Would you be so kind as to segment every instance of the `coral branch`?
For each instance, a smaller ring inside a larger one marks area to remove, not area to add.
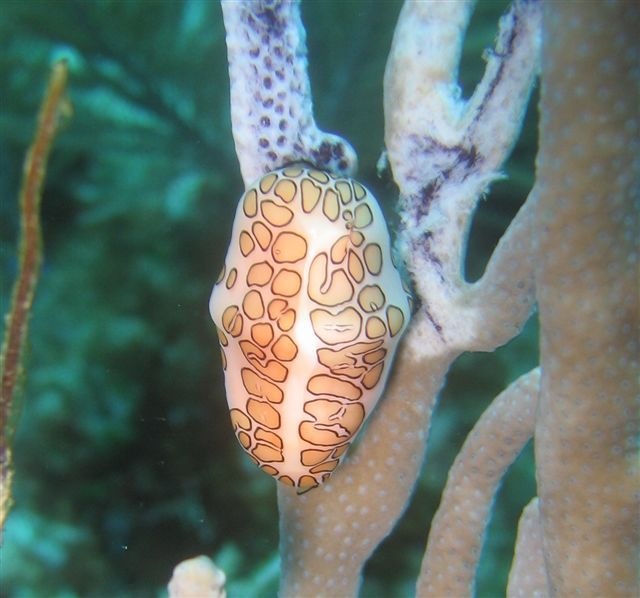
[[[457,306],[460,314],[460,325],[453,336],[462,350],[490,351],[504,344],[516,336],[531,314],[535,302],[534,287],[535,255],[534,238],[534,227],[536,195],[532,192],[511,223],[500,240],[490,259],[484,274],[477,282],[462,287]]]
[[[428,429],[436,397],[450,363],[448,356],[427,363],[414,360],[406,342],[399,347],[394,373],[388,384],[386,396],[377,407],[359,444],[351,449],[348,458],[323,486],[299,497],[292,489],[279,485],[278,492],[281,537],[280,546],[282,561],[281,596],[355,596],[360,584],[362,567],[372,552],[389,532],[403,512],[422,464]]]
[[[540,34],[542,13],[540,0],[517,0],[501,19],[495,49],[486,52],[487,65],[484,75],[465,109],[463,129],[467,130],[465,144],[476,149],[480,170],[490,174],[500,167],[511,151],[514,142],[518,136],[534,78],[538,70],[541,38]]]
[[[536,277],[541,329],[541,394],[535,446],[544,546],[552,593],[558,595],[638,596],[637,559],[640,535],[638,514],[640,475],[636,444],[639,429],[638,364],[638,331],[640,320],[638,297],[638,213],[640,169],[638,94],[640,79],[637,33],[640,28],[640,9],[635,3],[619,2],[581,4],[579,10],[569,2],[549,5],[545,11],[540,146],[537,164],[539,201],[536,224],[539,248]]]
[[[464,106],[457,83],[457,74],[465,32],[473,9],[473,2],[441,2],[432,0],[424,2],[405,2],[399,16],[385,72],[384,82],[385,143],[394,177],[403,195],[418,198],[425,184],[437,180],[448,163],[455,162],[460,136],[459,125]]]
[[[472,300],[462,274],[467,233],[477,202],[489,183],[500,176],[498,171],[517,137],[538,64],[540,2],[523,0],[514,3],[508,14],[501,20],[496,49],[490,54],[484,78],[469,102],[463,101],[454,79],[470,8],[470,3],[407,2],[402,9],[385,74],[385,139],[390,163],[401,192],[400,205],[401,227],[398,239],[398,248],[413,278],[426,318],[416,351],[425,354],[436,353],[456,346],[465,350],[470,339],[477,349],[494,349],[498,342],[485,334],[486,347],[481,346],[462,324],[469,315],[466,310]],[[503,279],[484,286],[519,288],[515,303],[532,304],[531,284],[507,283]],[[497,327],[501,339],[505,328],[519,329],[504,322]],[[485,320],[480,308],[472,317],[475,321]]]
[[[485,528],[496,491],[507,468],[513,462],[533,433],[540,372],[536,369],[520,377],[496,398],[475,425],[451,468],[438,511],[433,519],[428,543],[417,586],[417,596],[460,596],[472,594],[475,574]]]
[[[524,508],[519,522],[513,563],[509,576],[507,591],[508,598],[545,598],[550,595],[543,552],[541,524],[539,510],[539,501],[536,497]]]
[[[45,96],[41,108],[35,137],[25,161],[20,199],[20,242],[18,274],[12,293],[11,307],[7,317],[7,325],[0,358],[1,387],[0,394],[0,530],[11,506],[11,448],[13,429],[11,419],[15,417],[15,398],[22,371],[23,356],[28,334],[28,324],[41,264],[41,234],[40,211],[41,196],[49,153],[62,116],[68,114],[69,108],[65,95],[67,76],[67,62],[61,61],[54,65]]]
[[[266,172],[295,161],[306,161],[322,169],[343,174],[353,174],[357,166],[357,157],[348,142],[337,136],[318,130],[313,117],[311,92],[307,71],[305,32],[301,22],[298,1],[274,0],[257,0],[253,2],[242,2],[223,0],[222,5],[226,30],[231,88],[231,114],[234,139],[244,181],[247,186]]]

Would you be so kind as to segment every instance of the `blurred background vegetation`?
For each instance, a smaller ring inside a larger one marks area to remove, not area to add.
[[[71,63],[70,93],[75,114],[55,143],[43,199],[45,258],[33,314],[22,415],[15,444],[15,508],[10,515],[0,556],[0,583],[5,597],[159,596],[178,561],[203,552],[227,571],[229,596],[276,596],[278,570],[275,484],[246,459],[229,426],[216,338],[206,309],[210,289],[224,259],[235,204],[243,190],[230,130],[227,65],[221,12],[217,3],[202,0],[158,1],[4,0],[0,17],[0,164],[0,295],[4,313],[16,271],[17,195],[25,152],[34,132],[37,110],[52,60],[65,55]],[[376,193],[393,223],[393,203],[398,194],[390,176],[377,177],[374,166],[383,147],[382,76],[400,4],[399,0],[318,0],[303,2],[316,115],[320,127],[343,134],[357,149],[360,159],[359,178]],[[537,329],[532,320],[519,338],[492,355],[465,355],[454,365],[434,419],[426,464],[410,506],[391,537],[380,546],[366,568],[363,597],[411,597],[428,531],[449,467],[470,428],[495,394],[537,362]],[[469,244],[468,277],[478,278],[493,247],[532,186],[536,123],[535,94],[524,131],[506,170],[508,179],[495,184],[476,215]],[[482,558],[477,595],[503,596],[519,512],[536,490],[530,446],[512,468],[499,494]],[[491,46],[505,2],[481,2],[472,22],[461,69],[462,92],[467,96],[483,73],[482,50]]]

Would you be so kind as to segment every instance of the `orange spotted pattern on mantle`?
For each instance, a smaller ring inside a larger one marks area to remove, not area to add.
[[[381,210],[373,197],[360,183],[302,166],[292,166],[268,174],[246,192],[239,202],[226,261],[211,294],[210,313],[218,329],[231,422],[240,444],[261,469],[302,493],[324,482],[337,467],[346,450],[381,395],[397,345],[410,317],[410,298],[392,261],[389,236]]]

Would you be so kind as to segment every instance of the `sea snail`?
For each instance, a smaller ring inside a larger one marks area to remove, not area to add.
[[[360,183],[299,164],[266,174],[245,192],[239,203],[225,264],[214,286],[209,305],[221,346],[227,397],[232,425],[240,444],[261,469],[301,493],[319,485],[331,475],[381,395],[397,344],[410,318],[410,297],[393,262],[388,231],[381,211],[374,197]]]

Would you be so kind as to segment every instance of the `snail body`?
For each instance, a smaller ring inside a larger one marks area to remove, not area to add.
[[[396,348],[410,318],[410,298],[392,261],[391,245],[384,217],[374,197],[358,182],[297,164],[267,174],[245,192],[238,205],[229,250],[210,299],[210,313],[216,325],[221,346],[228,406],[234,431],[242,447],[262,470],[302,493],[322,483],[335,469],[381,395]]]

